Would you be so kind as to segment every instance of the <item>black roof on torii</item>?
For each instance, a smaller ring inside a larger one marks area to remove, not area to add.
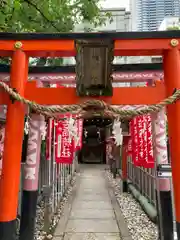
[[[113,67],[113,72],[122,72],[141,71],[139,72],[146,71],[156,71],[161,70],[163,69],[162,64],[163,63],[142,63],[140,64],[114,64]],[[69,66],[42,66],[30,66],[29,69],[29,73],[75,73],[75,65],[71,65]],[[10,65],[0,64],[0,73],[9,73],[10,71]]]
[[[143,32],[101,32],[81,33],[73,33],[75,32],[67,33],[18,33],[0,32],[0,40],[56,40],[67,39],[71,40],[76,39],[100,39],[98,38],[105,39],[117,39],[121,40],[130,39],[159,39],[176,38],[180,38],[180,31],[178,30],[172,30],[168,31],[163,31]]]

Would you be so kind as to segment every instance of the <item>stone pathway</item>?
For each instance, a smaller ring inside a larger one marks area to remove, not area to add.
[[[85,165],[81,167],[79,183],[74,201],[73,201],[70,213],[64,230],[64,234],[62,236],[62,227],[58,225],[54,236],[54,240],[89,240],[87,239],[96,240],[121,240],[118,225],[116,219],[114,210],[108,190],[107,184],[103,174],[104,170],[104,166]],[[130,238],[124,238],[128,240]]]

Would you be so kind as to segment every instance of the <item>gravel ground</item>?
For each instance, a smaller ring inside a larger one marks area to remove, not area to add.
[[[144,212],[141,207],[135,200],[130,193],[122,193],[121,188],[120,179],[114,179],[113,180],[112,175],[108,170],[106,173],[109,181],[111,185],[114,189],[115,190],[115,194],[124,217],[125,218],[128,225],[128,228],[133,240],[158,240],[158,230],[156,225],[150,221],[146,214]]]
[[[45,205],[44,201],[41,201],[39,205],[37,207],[37,214],[35,232],[35,236],[34,240],[52,239],[54,230],[61,216],[64,206],[72,192],[73,186],[74,186],[76,177],[74,175],[74,177],[71,182],[71,184],[68,188],[66,192],[59,205],[59,207],[56,213],[52,218],[51,224],[48,232],[45,232],[44,229],[44,219]],[[51,201],[50,204],[52,205]]]

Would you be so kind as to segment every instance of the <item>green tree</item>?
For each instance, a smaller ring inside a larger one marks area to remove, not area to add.
[[[75,24],[79,23],[82,19],[86,20],[95,25],[101,25],[107,16],[101,14],[99,4],[100,0],[36,0],[0,0],[0,30],[6,32],[68,32],[73,30]]]
[[[171,30],[180,30],[180,26],[170,26],[166,29],[170,31]]]
[[[48,33],[53,32],[69,32],[73,31],[75,25],[83,21],[87,21],[95,27],[103,24],[107,17],[110,17],[109,14],[102,14],[99,2],[101,0],[0,0],[0,31],[5,32],[44,32]],[[59,58],[53,59],[41,59],[43,58],[37,60],[37,63],[41,65],[49,64],[60,63],[63,61]],[[4,61],[7,62],[6,58]]]

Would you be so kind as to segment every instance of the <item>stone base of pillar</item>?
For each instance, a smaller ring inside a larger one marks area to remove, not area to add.
[[[177,234],[177,240],[179,240],[180,238],[180,222],[176,222]]]
[[[160,211],[160,216],[158,216],[159,225],[160,227],[160,220],[161,218],[162,225],[162,229],[159,229],[160,233],[159,235],[161,236],[162,235],[164,236],[163,240],[173,240],[173,217],[172,206],[171,191],[160,191],[159,194],[159,199],[157,198],[158,194],[156,190],[156,195],[157,201],[160,201],[161,210]],[[159,215],[159,209],[158,211],[158,215]],[[161,238],[159,239],[161,240]],[[180,239],[179,237],[178,239]]]
[[[122,191],[124,192],[128,192],[128,184],[126,180],[123,180],[122,185]]]
[[[20,231],[20,235],[19,240],[34,240],[34,233],[36,217],[36,209],[37,205],[38,191],[25,191],[24,189],[23,193],[22,204],[21,216]]]
[[[16,232],[16,218],[15,220],[6,222],[0,222],[0,240],[15,240],[17,239]]]

